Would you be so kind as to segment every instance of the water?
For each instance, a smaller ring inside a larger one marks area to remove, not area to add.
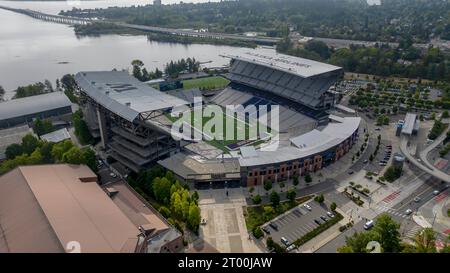
[[[209,62],[207,66],[219,66],[227,64],[229,60],[218,55],[235,53],[238,48],[226,46],[202,45],[189,45],[149,42],[145,36],[132,36],[110,35],[95,37],[77,38],[70,26],[37,20],[27,16],[0,9],[0,84],[8,91],[6,98],[10,98],[13,90],[20,86],[48,79],[53,82],[67,73],[75,73],[79,71],[122,69],[130,69],[130,62],[134,59],[139,59],[143,61],[148,69],[161,68],[169,61],[190,57],[194,57],[201,62]],[[67,6],[66,2],[22,2],[0,1],[0,5],[34,9],[46,12],[57,13],[62,7]],[[140,0],[127,1],[121,0],[111,0],[109,1],[96,1],[82,2],[83,7],[106,7],[112,3],[126,5],[149,2]],[[169,0],[162,3],[173,2],[177,2]]]

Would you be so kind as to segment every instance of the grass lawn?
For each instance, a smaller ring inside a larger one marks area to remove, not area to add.
[[[250,206],[244,207],[244,215],[246,222],[246,226],[249,231],[252,231],[256,227],[260,226],[265,223],[271,220],[289,210],[309,200],[314,196],[310,195],[298,198],[297,198],[295,203],[291,203],[290,201],[281,202],[279,206],[275,209],[273,214],[268,215],[264,213],[264,206],[271,206],[270,204],[266,204],[255,206]]]
[[[212,76],[214,77],[209,77],[194,79],[186,80],[182,81],[183,83],[183,89],[201,88],[202,89],[217,89],[226,87],[229,83],[230,81],[222,77],[218,76]]]

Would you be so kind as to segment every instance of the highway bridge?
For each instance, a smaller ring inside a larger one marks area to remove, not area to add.
[[[32,17],[36,19],[47,21],[64,24],[73,25],[78,24],[82,24],[84,25],[92,22],[96,20],[94,20],[86,18],[83,18],[64,16],[48,14],[28,9],[20,9],[3,6],[0,5],[0,9],[8,10],[14,12],[26,15]]]
[[[8,10],[14,12],[26,15],[41,20],[70,25],[81,24],[85,25],[94,22],[107,23],[111,23],[122,27],[134,29],[148,32],[152,32],[173,35],[214,39],[228,39],[252,42],[265,45],[275,45],[281,38],[273,37],[249,36],[234,34],[218,33],[208,32],[199,32],[191,30],[176,29],[130,24],[105,20],[96,20],[88,18],[73,17],[48,14],[28,9],[20,9],[3,6],[0,5],[0,9]]]

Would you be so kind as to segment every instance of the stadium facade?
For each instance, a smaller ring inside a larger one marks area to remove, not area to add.
[[[180,179],[194,183],[199,188],[230,186],[251,186],[263,183],[265,180],[280,181],[318,170],[334,162],[347,153],[357,139],[361,119],[353,114],[341,116],[329,115],[335,104],[334,95],[328,90],[343,74],[342,68],[310,60],[275,53],[271,51],[251,50],[236,56],[231,56],[230,68],[227,77],[231,82],[228,86],[211,98],[207,99],[205,105],[242,105],[244,110],[250,105],[267,107],[267,113],[252,113],[259,117],[266,114],[267,127],[273,124],[270,113],[276,105],[279,115],[279,122],[277,148],[269,149],[273,143],[266,141],[238,141],[219,149],[207,141],[175,141],[170,134],[171,121],[167,117],[168,110],[179,105],[192,105],[190,97],[194,94],[192,90],[166,93],[160,92],[134,79],[125,72],[80,72],[75,76],[82,98],[82,106],[90,129],[100,137],[105,148],[109,150],[112,156],[131,170],[137,171],[156,162],[175,173]]]

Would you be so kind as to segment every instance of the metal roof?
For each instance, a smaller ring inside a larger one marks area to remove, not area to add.
[[[67,139],[69,139],[71,138],[69,133],[67,129],[66,128],[62,128],[64,129],[57,130],[53,132],[48,133],[41,136],[39,137],[43,140],[45,140],[49,142],[57,143]]]
[[[139,81],[130,75],[125,71],[97,71],[93,72],[80,72],[75,75],[75,79],[77,83],[88,96],[104,107],[131,122],[141,113],[158,110],[171,108],[177,106],[189,104],[186,101],[159,91]]]
[[[414,128],[415,123],[417,116],[416,114],[412,113],[407,113],[406,115],[404,124],[402,128],[402,133],[405,134],[411,135]]]
[[[304,78],[339,70],[342,70],[342,68],[324,63],[302,58],[278,53],[273,50],[261,49],[257,49],[253,50],[249,50],[238,54],[240,55],[229,55],[230,58],[238,59],[256,64],[265,66],[280,70],[304,77]]]
[[[257,154],[255,148],[252,146],[243,146],[245,147],[241,147],[240,150],[241,153],[244,158],[257,156]]]
[[[257,156],[247,158],[243,157],[239,158],[239,165],[245,167],[263,165],[276,164],[308,157],[325,151],[338,145],[351,136],[359,127],[361,119],[360,117],[345,117],[342,122],[330,123],[320,131],[318,130],[314,130],[308,133],[289,139],[295,144],[296,142],[299,146],[305,144],[305,147],[299,148],[295,146],[284,146],[272,151],[266,151],[256,150]]]
[[[14,99],[3,102],[0,103],[0,120],[4,120],[28,115],[66,107],[70,107],[72,104],[65,94],[62,92],[52,92],[49,93],[22,98]]]

